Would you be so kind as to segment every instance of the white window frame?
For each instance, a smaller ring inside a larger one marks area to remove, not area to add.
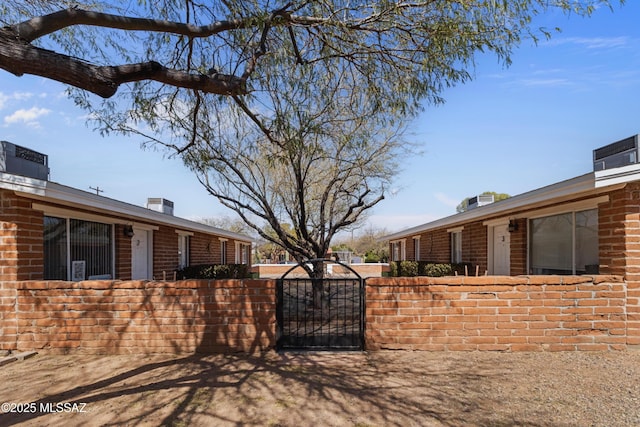
[[[236,241],[235,260],[235,264],[243,264],[250,265],[251,253],[251,244],[246,242]],[[242,257],[246,257],[245,261]]]
[[[420,240],[421,236],[414,236],[413,238],[414,256],[414,260],[416,261],[420,261]]]
[[[227,254],[226,254],[228,247],[227,249],[228,243],[228,239],[224,238],[219,238],[220,244],[220,250],[221,254],[220,263],[221,265],[227,264]]]
[[[190,238],[195,234],[192,232],[184,231],[180,230],[176,230],[176,234],[178,235],[178,252],[179,268],[184,268],[190,265],[191,252],[190,254]]]
[[[391,246],[391,254],[392,261],[406,261],[406,239],[401,239],[399,240],[395,240],[390,242]],[[396,255],[396,247],[398,252]]]
[[[450,244],[451,250],[450,257],[451,263],[462,263],[462,231],[464,230],[464,226],[448,229],[447,231],[450,235]]]

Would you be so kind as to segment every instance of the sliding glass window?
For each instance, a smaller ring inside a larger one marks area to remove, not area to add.
[[[44,221],[44,275],[46,280],[67,280],[108,279],[113,278],[113,226],[110,224],[74,219],[60,218],[45,216]]]
[[[598,216],[597,209],[559,214],[530,220],[530,274],[574,274],[597,273],[599,261],[598,248]]]

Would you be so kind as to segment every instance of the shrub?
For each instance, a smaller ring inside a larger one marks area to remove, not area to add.
[[[377,253],[371,252],[367,252],[365,255],[364,263],[379,263],[380,261],[380,257]]]
[[[201,265],[188,266],[182,269],[178,270],[176,275],[178,280],[191,279],[234,279],[249,278],[250,274],[249,267],[245,264],[205,264]]]
[[[452,264],[434,263],[421,263],[420,275],[422,276],[437,277],[450,276],[454,274],[454,270]]]
[[[399,262],[395,261],[390,263],[390,276],[395,277],[410,277],[421,276],[436,277],[451,276],[456,274],[461,275],[465,275],[465,265],[467,268],[467,274],[471,273],[471,263],[440,263],[424,261],[403,261]]]
[[[389,275],[391,277],[398,277],[398,267],[397,262],[394,261],[389,263],[390,268]]]
[[[414,277],[418,275],[419,268],[419,263],[415,261],[401,261],[399,265],[398,275],[404,277]]]

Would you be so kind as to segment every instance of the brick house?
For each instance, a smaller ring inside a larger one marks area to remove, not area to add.
[[[173,203],[164,199],[148,199],[147,207],[137,206],[48,181],[47,156],[2,140],[0,144],[0,281],[117,279],[126,280],[172,278],[174,270],[188,265],[207,264],[251,264],[251,237],[173,216]]]
[[[607,274],[625,276],[630,285],[636,281],[640,286],[640,172],[638,135],[595,149],[593,172],[493,203],[483,204],[480,198],[472,199],[467,211],[414,227],[386,236],[390,246],[390,257],[392,261],[412,260],[436,262],[463,262],[472,264],[471,274],[479,273],[492,275]]]

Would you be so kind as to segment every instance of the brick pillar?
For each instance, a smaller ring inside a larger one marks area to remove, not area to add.
[[[619,190],[611,193],[609,202],[599,205],[599,219],[600,273],[624,276],[627,283],[627,297],[626,301],[627,321],[627,342],[629,346],[640,346],[640,184],[632,183]]]
[[[21,198],[12,192],[0,189],[0,254],[0,280],[42,280],[44,268],[43,259],[43,216],[42,212],[31,210],[31,202],[27,199]]]
[[[0,281],[0,351],[16,350],[17,346],[17,292],[15,288],[15,282]]]

